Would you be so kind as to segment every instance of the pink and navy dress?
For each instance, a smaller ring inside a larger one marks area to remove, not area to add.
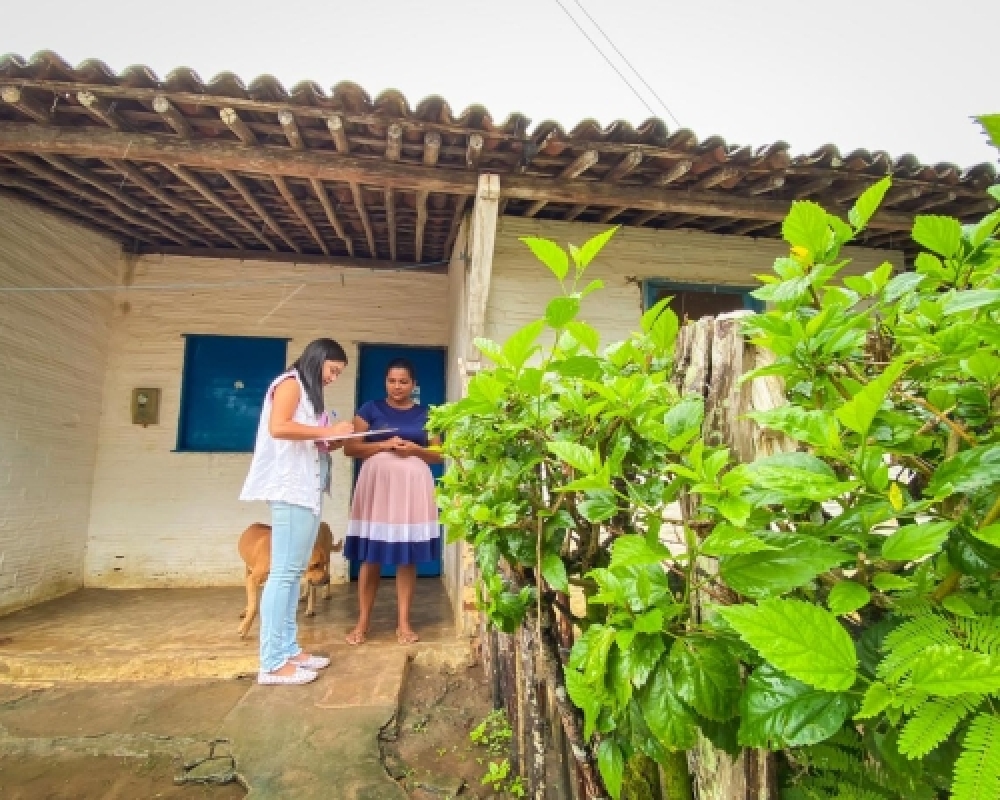
[[[434,480],[429,465],[417,456],[402,456],[390,451],[375,454],[364,461],[355,489],[343,556],[353,561],[398,565],[406,565],[438,560],[441,554],[441,539],[434,490]],[[396,436],[424,447],[429,443],[426,428],[428,413],[426,407],[416,404],[405,410],[396,409],[383,400],[366,403],[356,414],[373,430],[395,428],[395,432],[365,437],[368,442],[384,441]]]

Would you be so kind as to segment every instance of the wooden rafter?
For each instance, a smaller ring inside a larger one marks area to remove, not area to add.
[[[700,190],[709,189],[733,180],[737,178],[742,174],[742,170],[734,167],[722,167],[711,172],[692,184],[692,188]]]
[[[336,234],[344,243],[349,255],[354,256],[354,248],[353,241],[347,233],[333,206],[323,182],[316,178],[310,178],[311,187],[318,198],[329,223],[334,230]]]
[[[613,183],[617,182],[629,174],[641,164],[644,156],[641,150],[637,149],[628,153],[616,164],[610,169],[604,177],[604,182]]]
[[[484,144],[484,139],[482,135],[478,133],[471,133],[468,138],[466,156],[466,164],[468,168],[473,170],[477,168],[482,155]]]
[[[416,195],[416,209],[417,213],[415,235],[415,263],[421,263],[423,256],[424,241],[427,218],[428,191],[419,190]],[[424,136],[423,161],[424,165],[432,167],[438,162],[442,141],[440,134],[433,132],[427,132]]]
[[[184,245],[186,240],[154,221],[133,213],[128,207],[113,199],[100,193],[92,191],[81,185],[74,183],[61,173],[23,154],[7,153],[6,157],[22,169],[70,193],[84,198],[95,205],[101,206],[117,217],[132,225],[146,228],[171,241]]]
[[[301,254],[282,251],[275,252],[224,248],[198,248],[165,246],[155,243],[150,243],[139,248],[139,253],[154,253],[170,255],[202,257],[207,258],[234,259],[242,261],[260,261],[264,263],[320,264],[335,267],[385,271],[399,271],[401,266],[398,262],[377,259],[355,258],[336,255],[327,256],[312,254]],[[439,274],[445,271],[441,267],[429,265],[414,271]],[[0,175],[0,186],[5,178]]]
[[[646,211],[638,215],[633,222],[634,225],[640,227],[644,226],[658,217],[661,216],[661,212],[657,211]]]
[[[890,208],[917,198],[923,194],[923,187],[919,186],[902,186],[902,187],[890,189],[883,201],[882,207]]]
[[[291,111],[286,110],[278,113],[278,120],[287,140],[292,148],[298,150],[305,150],[305,144],[294,115]]]
[[[775,222],[767,221],[750,220],[743,222],[736,222],[730,230],[730,233],[737,235],[743,235],[769,227]]]
[[[666,186],[676,181],[688,173],[694,165],[693,159],[682,159],[673,164],[670,168],[655,179],[654,184],[657,186]]]
[[[753,195],[758,195],[768,193],[780,189],[785,185],[786,177],[784,174],[777,174],[768,176],[751,184],[748,188],[748,192]]]
[[[628,210],[628,206],[620,206],[608,209],[600,214],[597,220],[598,223],[603,224],[607,224],[620,215]]]
[[[243,144],[248,146],[257,144],[257,139],[254,133],[233,108],[227,107],[220,109],[219,114],[221,120],[237,137]]]
[[[468,196],[458,196],[456,199],[449,230],[448,236],[445,242],[443,253],[445,258],[450,258],[452,248],[457,238],[468,202]]]
[[[946,194],[936,197],[930,198],[919,203],[916,207],[912,209],[912,213],[916,214],[923,213],[934,208],[953,202],[957,196],[957,192],[947,192]]]
[[[183,115],[171,102],[165,95],[158,95],[153,98],[152,105],[153,109],[159,114],[176,133],[183,138],[187,139],[191,138],[192,133],[192,129],[188,121]]]
[[[337,114],[333,114],[326,118],[326,124],[338,152],[344,155],[349,154],[350,150],[349,141],[346,132],[343,118]]]
[[[392,187],[387,187],[385,191],[385,198],[384,202],[389,243],[390,259],[394,261],[397,259],[396,212],[395,199]],[[397,122],[389,125],[386,134],[386,142],[385,155],[387,160],[397,162],[401,159],[403,128]]]
[[[290,249],[297,253],[302,253],[301,248],[287,233],[284,229],[258,200],[254,197],[253,193],[237,175],[228,170],[220,170],[220,173],[240,195],[243,199],[263,221],[272,232],[286,243]]]
[[[576,179],[597,163],[599,159],[599,152],[594,149],[587,149],[561,170],[558,176],[559,180],[571,180]],[[539,200],[530,205],[523,216],[533,217],[545,206],[547,201]]]
[[[320,234],[318,228],[300,203],[283,177],[279,175],[271,175],[271,179],[275,184],[286,203],[307,229],[323,253],[328,256],[330,255],[329,249],[325,241]]]
[[[578,204],[571,207],[563,217],[563,221],[573,221],[586,212],[588,206],[585,204]]]
[[[181,165],[165,164],[164,166],[178,178],[199,193],[206,200],[239,224],[248,231],[257,239],[271,250],[276,252],[276,246],[242,215],[220,197],[198,176]]]
[[[5,103],[10,105],[25,115],[42,124],[48,124],[51,120],[51,111],[36,100],[26,95],[18,86],[3,86],[0,90],[0,98]]]
[[[185,200],[167,191],[153,183],[140,169],[123,161],[110,159],[105,162],[129,180],[139,186],[156,199],[177,211],[188,215],[204,228],[237,248],[242,248],[243,244],[223,230],[194,206]],[[191,238],[202,241],[198,236],[192,234]]]
[[[677,214],[665,222],[661,227],[668,229],[674,229],[680,227],[698,219],[700,215],[694,214]]]
[[[793,189],[793,194],[796,199],[802,199],[814,196],[826,190],[833,184],[834,180],[833,176],[822,176],[806,182]]]
[[[202,242],[182,228],[178,227],[174,222],[146,204],[139,201],[90,170],[76,164],[66,157],[51,154],[42,156],[51,166],[97,189],[123,205],[141,214],[146,215],[163,227],[170,230],[183,241],[194,239]]]
[[[374,235],[364,202],[359,182],[349,180],[348,183],[352,194],[352,198],[364,233],[371,258],[377,258]],[[350,153],[350,145],[343,119],[340,114],[331,114],[326,119],[327,127],[335,146],[337,152],[345,156]],[[343,239],[347,242],[349,251],[353,252],[353,245],[344,230]]]
[[[90,91],[81,91],[77,93],[77,101],[94,117],[115,131],[127,131],[130,127],[115,109],[115,102],[99,96]]]
[[[464,170],[446,170],[401,162],[392,164],[353,157],[267,146],[240,146],[221,142],[183,141],[174,136],[132,133],[125,134],[99,129],[70,129],[24,123],[0,123],[0,151],[45,152],[95,158],[127,158],[213,170],[222,168],[259,174],[278,174],[286,177],[317,178],[415,191],[419,190],[471,196],[476,175]],[[527,201],[628,207],[633,209],[698,215],[781,220],[787,213],[786,201],[744,197],[726,193],[679,190],[592,181],[543,178],[530,175],[506,174],[501,190],[502,196]],[[880,211],[871,222],[873,228],[907,230],[912,226],[912,215],[890,211]],[[357,201],[360,190],[353,191]]]
[[[153,241],[146,236],[120,224],[116,221],[116,217],[109,218],[95,213],[88,208],[55,192],[43,188],[35,183],[4,173],[0,173],[0,186],[32,194],[44,202],[47,206],[61,209],[96,224],[103,231],[110,229],[118,233],[126,240],[133,239],[152,245]]]

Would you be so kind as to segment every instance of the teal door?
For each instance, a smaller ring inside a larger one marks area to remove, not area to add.
[[[396,358],[406,358],[413,363],[418,379],[414,399],[423,405],[432,406],[444,404],[446,395],[446,350],[442,348],[391,345],[361,344],[359,348],[359,355],[356,408],[360,408],[366,402],[385,398],[385,375],[389,362]],[[418,576],[429,577],[441,575],[442,564],[438,561],[419,564],[417,570]],[[383,564],[382,577],[392,577],[395,573],[395,566]],[[352,580],[357,578],[360,563],[352,561],[350,565],[350,575]],[[431,469],[436,479],[440,478],[444,468],[440,465],[433,465]],[[355,483],[360,469],[360,461],[356,461],[354,471]]]

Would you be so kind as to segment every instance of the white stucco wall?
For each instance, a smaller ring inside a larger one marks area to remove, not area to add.
[[[328,390],[327,403],[344,417],[354,409],[358,342],[442,346],[448,344],[447,276],[404,272],[385,273],[271,263],[150,256],[137,261],[132,286],[116,296],[86,557],[86,585],[107,587],[221,585],[242,582],[242,566],[236,550],[237,538],[249,523],[268,520],[267,505],[239,503],[238,495],[250,461],[250,454],[175,453],[185,333],[289,337],[288,360],[294,360],[309,341],[320,336],[333,336],[347,349],[350,363],[344,375]],[[333,497],[327,498],[323,516],[339,539],[343,534],[347,519],[351,466],[339,452],[334,457]],[[134,387],[158,387],[162,390],[160,425],[144,428],[130,424],[130,393]],[[257,283],[226,288],[175,290],[143,289],[152,285],[224,283]],[[346,578],[346,563],[338,559],[336,577]]]
[[[16,609],[79,588],[83,582],[83,569],[102,396],[114,297],[110,292],[0,292],[0,612]],[[92,287],[116,284],[124,262],[117,242],[55,215],[5,196],[0,196],[0,287]]]

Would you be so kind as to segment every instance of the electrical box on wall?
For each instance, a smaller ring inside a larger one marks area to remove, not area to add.
[[[159,424],[160,388],[137,388],[132,391],[131,405],[132,423],[144,426]]]

